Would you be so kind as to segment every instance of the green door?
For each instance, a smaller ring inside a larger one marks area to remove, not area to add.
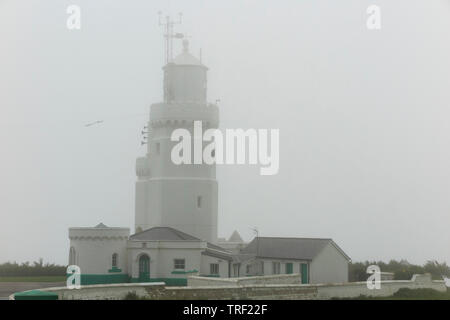
[[[307,284],[308,282],[308,265],[304,263],[302,263],[301,266],[301,276],[302,284]]]
[[[286,263],[286,274],[292,274],[293,272],[293,263]]]
[[[142,282],[148,282],[150,279],[149,260],[150,260],[148,256],[146,255],[142,255],[139,259],[139,281]]]

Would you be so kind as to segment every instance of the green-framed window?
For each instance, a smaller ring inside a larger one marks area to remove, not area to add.
[[[292,274],[293,272],[293,263],[286,263],[285,266],[285,273],[288,274]]]

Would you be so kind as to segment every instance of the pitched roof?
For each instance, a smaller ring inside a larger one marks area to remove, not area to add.
[[[191,54],[189,52],[189,42],[186,38],[183,41],[183,52],[177,56],[171,62],[177,65],[183,65],[200,66],[204,68],[206,68],[199,59],[198,59]]]
[[[323,248],[330,243],[332,243],[340,253],[348,259],[350,259],[334,242],[332,239],[309,238],[291,238],[259,237],[252,240],[241,252],[243,254],[254,254],[259,257],[282,259],[312,260],[321,252]]]
[[[230,242],[243,242],[243,240],[238,232],[235,230],[232,234],[228,240]]]
[[[101,223],[99,223],[99,224],[94,227],[96,228],[108,228],[105,224]]]
[[[207,249],[201,253],[204,255],[215,257],[222,259],[229,260],[233,260],[233,258],[232,254],[228,251],[220,247],[208,243],[207,245]]]
[[[154,227],[130,236],[130,240],[137,240],[158,241],[162,240],[169,241],[203,241],[200,239],[183,232],[173,228],[169,227]],[[206,245],[207,245],[206,249],[202,254],[210,255],[229,260],[233,259],[232,258],[229,251],[221,247],[211,243],[207,242]]]
[[[131,241],[132,240],[169,240],[167,241],[176,240],[182,240],[201,241],[200,239],[178,230],[170,227],[154,227],[149,229],[148,229],[130,236]]]
[[[227,252],[229,251],[219,246],[208,242],[207,244],[207,248],[221,251]]]

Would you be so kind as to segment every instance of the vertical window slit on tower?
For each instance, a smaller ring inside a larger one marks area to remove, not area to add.
[[[197,207],[200,208],[201,208],[202,202],[202,197],[201,196],[197,196]]]

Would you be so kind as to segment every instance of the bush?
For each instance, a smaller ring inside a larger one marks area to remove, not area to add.
[[[417,289],[402,288],[397,291],[392,297],[392,298],[397,299],[423,299],[427,300],[434,299],[432,300],[445,299],[450,299],[450,297],[448,293],[448,291],[443,293],[435,290],[427,288]]]
[[[366,272],[368,265],[378,265],[382,272],[390,272],[394,273],[394,280],[410,280],[414,274],[418,274],[431,273],[433,280],[442,280],[442,276],[450,277],[450,267],[445,262],[441,263],[434,261],[429,261],[425,264],[423,266],[411,264],[405,260],[395,261],[397,260],[392,260],[387,263],[380,261],[372,261],[349,263],[349,281],[353,282],[356,281],[366,281],[369,275]]]
[[[56,265],[48,263],[44,264],[43,259],[39,259],[39,261],[32,264],[30,262],[26,262],[21,264],[8,262],[0,265],[0,276],[5,277],[12,276],[10,277],[31,276],[66,276],[66,272],[67,266]]]
[[[131,292],[127,293],[127,294],[124,298],[124,300],[141,300],[141,298],[135,293],[137,292],[132,291],[134,292]]]

